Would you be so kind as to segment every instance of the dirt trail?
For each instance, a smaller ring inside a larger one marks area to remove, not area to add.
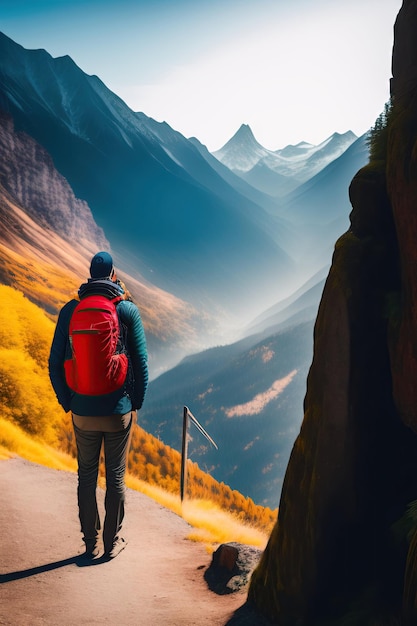
[[[76,557],[83,551],[76,502],[76,475],[43,467],[18,458],[0,462],[0,625],[5,626],[74,626],[104,624],[122,626],[224,626],[235,611],[246,602],[245,592],[219,596],[208,589],[204,574],[212,559],[203,545],[185,540],[190,528],[184,520],[140,493],[128,489],[124,535],[128,541],[126,549],[114,560],[86,566]]]

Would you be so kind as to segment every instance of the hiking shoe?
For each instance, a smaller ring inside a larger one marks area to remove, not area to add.
[[[97,557],[98,557],[100,551],[97,542],[92,542],[88,541],[85,545],[86,545],[85,551],[81,556],[86,559],[93,559]]]
[[[124,538],[120,537],[117,537],[113,543],[113,544],[109,550],[105,550],[104,556],[109,559],[113,559],[114,558],[126,547],[127,543],[127,542]]]

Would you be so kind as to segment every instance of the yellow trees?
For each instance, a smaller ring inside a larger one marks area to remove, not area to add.
[[[28,300],[19,292],[9,287],[0,285],[0,415],[17,425],[29,434],[39,436],[49,443],[56,442],[56,430],[64,415],[57,402],[49,381],[47,366],[49,351],[53,333],[54,325],[39,308]]]
[[[269,534],[276,520],[277,512],[269,508],[257,505],[249,498],[245,497],[222,482],[218,481],[208,474],[202,471],[197,464],[189,460],[188,467],[187,495],[189,499],[210,502],[235,515],[240,521],[254,526]],[[129,457],[129,474],[172,493],[179,494],[179,482],[181,457],[179,452],[167,446],[135,424],[132,435],[132,442]]]
[[[0,285],[0,347],[6,349],[16,349],[30,357],[42,368],[46,368],[54,327],[54,323],[48,319],[42,310],[27,299],[22,293],[4,285]]]
[[[9,350],[2,348],[0,352],[0,393],[3,416],[19,426],[29,434],[45,436],[47,440],[51,440],[52,436],[51,422],[53,416],[52,405],[57,405],[51,392],[49,382],[42,370],[30,356],[15,349]]]

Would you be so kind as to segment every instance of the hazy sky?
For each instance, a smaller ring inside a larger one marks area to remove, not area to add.
[[[267,148],[276,149],[305,140],[316,145],[334,132],[352,130],[359,136],[368,130],[388,100],[394,20],[402,4],[400,0],[217,0],[0,0],[0,30],[27,49],[44,48],[54,57],[67,54],[88,74],[96,74],[135,111],[140,111],[159,121],[165,121],[187,137],[195,136],[211,150],[219,149],[237,130],[243,122],[250,125],[258,141]]]

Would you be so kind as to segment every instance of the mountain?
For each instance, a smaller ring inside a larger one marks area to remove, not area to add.
[[[350,131],[343,134],[335,133],[317,146],[304,142],[273,151],[267,149],[257,142],[250,127],[246,125],[242,125],[237,132],[220,150],[213,152],[214,156],[235,173],[242,177],[245,181],[260,190],[273,196],[282,196],[291,191],[299,185],[311,178],[333,161],[343,154],[348,147],[357,139],[356,135]]]
[[[109,244],[101,228],[97,226],[88,205],[75,197],[67,181],[55,168],[50,156],[43,147],[25,133],[15,131],[12,118],[0,112],[0,281],[21,291],[32,301],[55,317],[65,302],[77,292],[79,284],[88,276],[90,257],[99,249],[109,249]],[[186,354],[202,347],[201,336],[207,336],[214,327],[214,320],[203,316],[188,303],[125,272],[119,276],[126,281],[133,296],[140,305],[149,347],[151,372],[153,376],[176,362]]]
[[[15,133],[12,117],[0,112],[0,178],[3,189],[25,210],[26,215],[37,222],[40,227],[59,234],[74,246],[74,253],[87,249],[94,254],[95,248],[104,248],[108,246],[103,230],[96,225],[87,203],[76,198],[67,182],[55,169],[50,155],[32,139],[23,133]],[[22,230],[18,228],[19,238],[13,238],[15,243],[29,243],[31,232],[29,228]],[[13,237],[13,229],[9,227],[3,230],[3,237]]]
[[[328,272],[328,267],[324,267],[290,296],[279,302],[265,311],[251,322],[243,331],[244,336],[259,333],[271,332],[274,327],[279,327],[283,328],[285,324],[289,325],[315,319]]]
[[[349,227],[349,215],[351,208],[349,193],[350,182],[357,171],[367,164],[369,157],[368,143],[366,134],[357,139],[341,154],[308,180],[272,204],[268,208],[284,226],[281,231],[286,233],[285,248],[295,261],[294,284],[302,286],[307,278],[313,278],[316,273],[322,271],[327,272],[330,266],[335,244],[338,239]],[[264,163],[261,167],[266,168]]]
[[[271,152],[258,143],[249,125],[242,124],[233,137],[220,149],[211,154],[230,169],[235,172],[246,172],[250,170],[261,160],[267,157]]]
[[[349,185],[352,178],[358,170],[365,166],[369,159],[369,152],[365,135],[355,140],[342,155],[335,159],[313,177],[289,194],[282,201],[279,212],[280,217],[292,223],[293,240],[289,247],[293,256],[300,268],[310,269],[311,274],[330,265],[335,242],[349,227],[349,214],[351,210],[351,204],[349,196]]]
[[[261,190],[257,189],[249,182],[245,180],[211,154],[206,147],[196,137],[192,137],[188,140],[193,144],[210,166],[221,177],[240,194],[248,198],[263,208],[269,213],[273,215],[277,214],[278,201],[270,195]],[[280,228],[285,229],[286,224],[281,223]]]
[[[350,130],[343,134],[335,133],[318,145],[312,145],[305,142],[300,143],[295,146],[288,146],[281,150],[276,151],[275,154],[282,159],[287,160],[286,169],[282,165],[280,161],[276,162],[273,158],[269,157],[270,167],[281,172],[289,173],[293,173],[297,179],[303,182],[311,178],[319,172],[330,163],[342,155],[358,137]]]
[[[12,116],[17,130],[24,130],[49,152],[56,168],[68,181],[77,197],[87,202],[97,223],[104,231],[115,254],[126,261],[123,269],[133,276],[138,274],[155,285],[210,312],[216,310],[239,316],[243,312],[247,319],[279,297],[279,291],[288,289],[294,264],[281,245],[280,223],[259,205],[238,192],[212,169],[193,144],[165,124],[160,124],[141,113],[134,113],[95,76],[87,76],[68,56],[54,59],[44,50],[29,51],[0,34],[0,108]],[[278,271],[282,279],[272,292],[270,287]]]
[[[301,423],[306,378],[311,363],[313,329],[324,281],[322,272],[302,287],[294,298],[282,302],[250,326],[251,334],[231,344],[217,347],[187,357],[178,365],[151,382],[148,395],[140,414],[140,424],[149,432],[177,450],[181,450],[183,406],[187,406],[218,445],[218,450],[211,447],[200,433],[190,424],[189,457],[218,481],[223,481],[257,503],[273,508],[277,506],[283,479],[293,443]]]
[[[301,183],[296,177],[279,173],[274,168],[269,165],[267,160],[261,159],[247,172],[238,172],[241,178],[258,190],[273,197],[279,198],[289,193]]]
[[[334,159],[319,172],[286,196],[285,200],[281,202],[280,213],[286,215],[294,222],[301,225],[307,220],[310,224],[318,218],[319,222],[324,219],[329,220],[334,219],[335,213],[346,216],[346,208],[351,208],[348,192],[349,185],[355,173],[369,161],[369,155],[366,134],[353,142],[341,155]],[[320,211],[315,210],[320,205]]]
[[[249,126],[243,124],[238,132],[223,148],[212,155],[220,159],[219,163],[227,165],[231,173],[253,189],[262,190],[262,202],[266,210],[280,222],[280,233],[285,233],[285,241],[281,244],[295,262],[293,284],[295,289],[324,268],[329,270],[335,242],[349,226],[349,214],[351,210],[348,188],[353,175],[367,163],[369,154],[366,134],[358,138],[350,131],[342,135],[336,133],[316,147],[305,142],[273,152],[266,150],[256,140]],[[282,197],[272,197],[279,185]],[[277,168],[286,174],[278,173]],[[300,182],[307,176],[307,181]],[[269,203],[264,199],[269,197]]]

